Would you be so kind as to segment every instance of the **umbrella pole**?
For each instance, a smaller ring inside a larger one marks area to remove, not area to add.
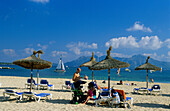
[[[93,81],[93,69],[92,71],[92,83]]]
[[[38,90],[39,78],[39,70],[37,70],[37,90]]]
[[[148,68],[147,71],[147,82],[146,86],[148,89]]]
[[[110,69],[108,69],[108,83],[109,95],[110,97]]]
[[[32,75],[33,69],[31,69],[31,80],[30,91],[31,93],[32,87],[32,78],[33,80]]]

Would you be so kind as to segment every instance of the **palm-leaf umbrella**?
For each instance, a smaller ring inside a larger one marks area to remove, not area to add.
[[[147,81],[146,86],[148,89],[148,70],[160,70],[162,69],[158,67],[149,63],[148,61],[150,58],[150,56],[148,56],[145,64],[141,65],[140,66],[135,68],[135,70],[147,70]]]
[[[107,50],[107,55],[105,59],[95,64],[91,67],[90,68],[90,69],[95,70],[99,70],[108,69],[108,88],[110,91],[110,69],[114,68],[118,68],[129,67],[130,65],[128,63],[122,62],[118,60],[114,59],[110,56],[110,52],[112,49],[111,45],[109,48],[109,50]]]
[[[79,66],[81,67],[90,67],[97,63],[95,60],[94,56],[94,52],[92,52],[92,56],[90,61],[87,62],[82,64],[82,65]],[[92,71],[92,82],[93,80],[93,69]]]
[[[50,68],[52,65],[52,63],[48,61],[46,61],[36,57],[35,54],[38,52],[34,51],[32,55],[26,58],[14,61],[13,64],[23,67],[27,69],[31,69],[31,84],[30,91],[31,93],[32,85],[32,73],[33,69],[41,69]]]

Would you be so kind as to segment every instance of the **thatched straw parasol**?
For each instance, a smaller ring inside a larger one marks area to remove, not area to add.
[[[37,52],[35,51],[33,51],[33,54],[31,56],[24,59],[17,60],[13,62],[13,64],[23,67],[27,69],[31,69],[31,84],[30,91],[31,93],[32,85],[32,73],[33,69],[41,69],[50,68],[52,65],[52,63],[48,61],[43,60],[39,58],[38,58],[35,56]]]
[[[140,66],[135,68],[135,70],[147,70],[147,82],[146,86],[148,89],[148,70],[160,70],[162,69],[158,67],[149,63],[148,61],[150,58],[150,56],[148,56],[145,64],[144,64]]]
[[[120,68],[129,67],[130,65],[128,63],[122,62],[118,60],[114,59],[110,56],[110,52],[112,49],[111,45],[109,48],[109,50],[107,50],[107,55],[105,59],[95,64],[91,67],[90,68],[90,69],[95,70],[99,70],[108,69],[108,88],[110,91],[110,69],[115,68]]]
[[[94,52],[92,52],[92,56],[90,61],[87,62],[82,64],[82,65],[79,66],[81,67],[90,67],[97,63],[95,60],[94,56]],[[92,82],[93,80],[93,69],[92,71]]]

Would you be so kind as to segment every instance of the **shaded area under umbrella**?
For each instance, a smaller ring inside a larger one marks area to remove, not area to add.
[[[129,67],[130,65],[128,63],[119,61],[119,60],[114,59],[110,56],[110,52],[112,49],[111,45],[109,48],[109,50],[107,50],[107,55],[105,59],[95,64],[91,67],[89,68],[92,70],[101,70],[108,69],[108,88],[110,91],[110,69],[115,68],[120,68]]]
[[[147,81],[146,86],[148,89],[148,70],[160,70],[162,69],[158,67],[154,65],[153,65],[148,62],[150,58],[150,56],[148,56],[146,61],[145,64],[141,65],[140,66],[135,68],[135,70],[147,70]]]
[[[43,60],[39,58],[38,58],[35,56],[37,52],[35,51],[33,51],[33,54],[31,56],[24,59],[17,60],[13,62],[13,64],[23,67],[27,69],[31,69],[31,84],[30,91],[31,93],[32,85],[32,73],[33,69],[41,69],[50,68],[52,65],[52,63],[48,61]]]
[[[94,56],[94,52],[92,52],[92,56],[90,61],[87,62],[82,64],[82,65],[79,66],[81,67],[90,67],[97,63],[95,60]],[[93,69],[92,71],[92,82],[93,80]]]

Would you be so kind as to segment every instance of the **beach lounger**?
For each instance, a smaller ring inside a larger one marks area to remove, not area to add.
[[[95,100],[95,104],[97,107],[99,103],[99,105],[102,103],[109,102],[111,98],[109,95],[110,93],[108,89],[101,89],[98,96],[97,100]]]
[[[153,94],[157,95],[157,94],[161,95],[161,90],[159,85],[153,85],[151,89],[147,89],[150,91],[150,95]]]
[[[48,93],[41,93],[37,94],[32,92],[23,92],[22,94],[22,98],[23,100],[25,96],[27,99],[31,99],[29,98],[34,99],[35,99],[35,102],[36,100],[39,104],[39,101],[43,98],[45,98],[45,101],[50,95],[50,101],[52,97],[52,94]],[[21,99],[20,98],[20,100],[21,100]]]
[[[25,82],[25,88],[30,88],[31,84],[31,79],[29,79],[28,79],[26,84]],[[35,88],[37,87],[37,83],[36,85],[34,78],[32,81],[32,88],[36,89]]]
[[[22,98],[22,96],[23,92],[16,92],[13,90],[6,90],[3,92],[4,100],[7,94],[9,97],[12,96],[16,97],[17,100],[21,100]]]
[[[54,85],[50,84],[49,84],[47,80],[41,80],[39,85],[40,89],[43,88],[41,89],[47,88],[49,91],[50,88],[54,89]]]
[[[142,92],[142,94],[147,94],[148,93],[148,89],[144,87],[140,87],[142,88],[135,88],[134,87],[133,92],[138,94]]]
[[[62,90],[63,88],[70,89],[71,89],[71,82],[69,81],[65,81],[65,83],[66,84],[62,85]]]

